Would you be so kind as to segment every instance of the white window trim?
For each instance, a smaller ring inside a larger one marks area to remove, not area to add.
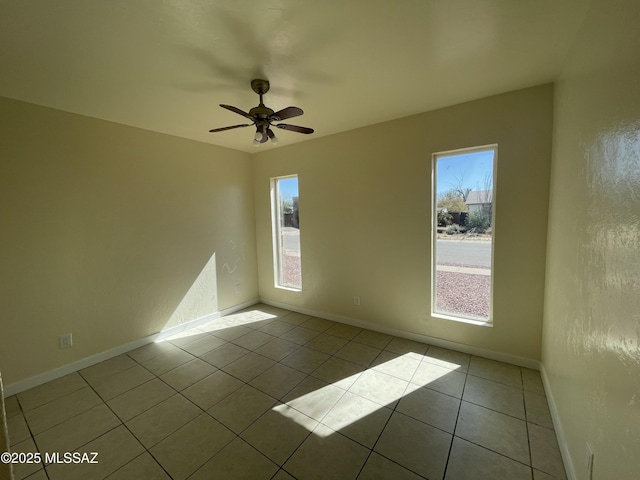
[[[432,202],[431,221],[432,242],[431,247],[431,302],[430,313],[431,317],[436,318],[480,326],[492,327],[494,318],[493,314],[494,276],[495,243],[496,193],[496,179],[498,156],[498,144],[491,144],[487,145],[437,152],[432,154],[431,171],[431,198]],[[471,317],[453,315],[444,313],[436,312],[436,295],[437,291],[436,278],[437,271],[436,262],[437,218],[437,191],[436,187],[437,183],[437,173],[436,164],[439,157],[459,155],[483,151],[493,150],[494,154],[493,158],[492,179],[492,211],[491,228],[492,232],[491,253],[491,276],[490,293],[489,316],[487,320]]]
[[[282,256],[281,245],[281,241],[282,235],[280,223],[281,213],[281,207],[279,199],[279,194],[278,181],[290,178],[298,178],[297,174],[282,176],[270,178],[271,213],[272,227],[272,237],[274,285],[275,288],[294,292],[302,292],[302,288],[298,288],[287,285],[280,284],[283,274]]]

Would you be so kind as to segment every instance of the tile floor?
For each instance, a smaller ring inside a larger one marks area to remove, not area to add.
[[[263,305],[256,306],[114,358],[6,399],[11,447],[14,452],[98,452],[97,464],[68,464],[60,463],[15,465],[16,479],[200,480],[205,479],[395,479],[475,479],[543,480],[566,479],[539,372]]]

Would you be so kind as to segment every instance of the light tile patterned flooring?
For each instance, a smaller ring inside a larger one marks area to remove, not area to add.
[[[11,447],[14,452],[98,452],[98,464],[32,464],[15,466],[16,479],[202,480],[207,479],[364,479],[475,479],[541,480],[566,479],[539,372],[264,305],[256,306],[114,358],[6,399]]]

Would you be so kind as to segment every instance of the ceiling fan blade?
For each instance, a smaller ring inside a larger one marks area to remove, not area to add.
[[[287,124],[277,124],[275,126],[281,129],[292,131],[305,134],[309,134],[314,133],[314,130],[311,128]]]
[[[271,121],[280,121],[284,120],[298,116],[303,115],[303,110],[297,107],[293,106],[289,106],[271,115],[270,118]]]
[[[228,105],[222,104],[220,104],[221,107],[226,109],[243,116],[255,122],[255,118],[243,111],[236,107]]]
[[[230,126],[213,129],[209,130],[209,132],[218,132],[233,129],[237,128],[250,126],[250,124],[240,124],[238,125]]]

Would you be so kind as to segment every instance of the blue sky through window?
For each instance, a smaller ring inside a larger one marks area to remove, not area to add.
[[[287,198],[292,198],[298,196],[298,177],[293,177],[291,178],[287,178],[279,179],[278,186],[281,196]]]
[[[439,195],[459,185],[462,178],[462,187],[477,190],[485,190],[485,178],[489,177],[492,178],[493,172],[493,165],[494,149],[489,150],[459,154],[439,156],[437,160],[437,191]]]

